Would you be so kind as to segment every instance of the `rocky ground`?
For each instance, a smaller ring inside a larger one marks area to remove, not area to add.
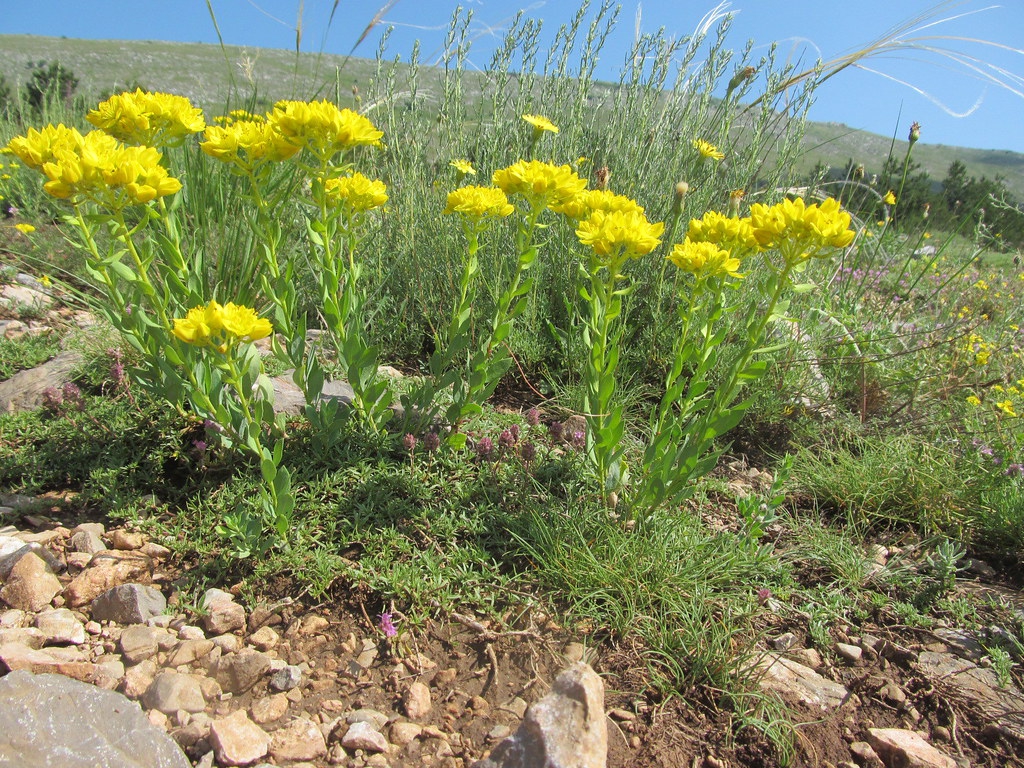
[[[552,766],[776,766],[785,762],[760,729],[744,723],[715,691],[697,690],[665,700],[653,688],[642,648],[597,642],[592,628],[566,627],[551,617],[534,614],[522,626],[499,626],[479,617],[450,613],[427,625],[390,638],[378,616],[367,615],[358,594],[337,592],[328,603],[314,605],[282,592],[255,606],[243,605],[231,584],[208,590],[198,605],[181,604],[181,577],[189,565],[139,531],[79,519],[61,499],[0,496],[0,766],[68,765],[100,732],[137,766],[470,766],[491,755],[489,766],[531,765],[529,749],[548,748]],[[765,629],[765,644],[750,666],[751,680],[790,706],[792,765],[876,768],[1024,765],[1024,694],[986,665],[985,635],[946,625],[928,630],[905,626],[833,626],[834,647],[816,651],[800,621],[781,619]],[[1024,595],[982,563],[958,587],[1024,612]],[[26,407],[45,386],[59,386],[66,369],[53,365],[30,380],[0,382],[5,407]],[[0,334],[33,332],[32,324],[7,321]],[[890,553],[879,547],[874,553],[881,567]],[[36,763],[24,756],[38,749]]]

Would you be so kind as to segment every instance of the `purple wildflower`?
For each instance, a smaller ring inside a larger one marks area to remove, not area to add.
[[[557,443],[561,441],[563,437],[563,425],[559,422],[552,422],[549,426],[549,434],[552,440]]]
[[[573,448],[578,449],[582,449],[585,444],[585,432],[578,430],[572,433],[570,441]]]
[[[773,596],[771,590],[766,587],[763,587],[757,590],[757,598],[760,604],[762,605],[766,604],[768,600]]]
[[[405,449],[409,452],[413,452],[416,446],[417,442],[415,435],[411,433],[406,433],[403,438],[402,442]]]
[[[62,393],[64,402],[71,410],[82,410],[84,407],[84,400],[80,388],[72,382],[66,382],[62,388]]]
[[[43,390],[42,395],[42,406],[47,410],[55,413],[59,411],[63,403],[63,396],[61,390],[52,386]]]
[[[435,432],[429,432],[424,436],[423,443],[424,448],[429,454],[435,451],[439,448],[440,442],[439,435]]]
[[[503,451],[512,449],[515,443],[512,433],[509,429],[505,429],[499,434],[498,444]]]
[[[520,449],[520,455],[524,462],[529,463],[533,461],[536,457],[537,450],[535,444],[532,442],[525,442]]]
[[[494,449],[493,441],[487,437],[481,437],[476,446],[476,454],[482,459],[490,459]]]
[[[529,409],[526,413],[526,421],[529,426],[534,427],[538,426],[540,422],[540,413],[538,409],[534,407]]]
[[[380,627],[386,638],[392,638],[397,636],[398,632],[390,612],[382,612],[379,616]]]
[[[518,424],[512,424],[508,430],[512,439],[513,443],[518,443],[521,435],[521,431]]]

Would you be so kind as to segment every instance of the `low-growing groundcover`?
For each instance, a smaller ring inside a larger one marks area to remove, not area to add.
[[[113,516],[148,530],[175,549],[183,572],[178,603],[188,606],[210,584],[235,585],[253,602],[289,596],[353,606],[364,633],[391,634],[381,615],[398,617],[400,643],[426,643],[454,614],[487,616],[497,630],[527,629],[596,646],[618,701],[639,714],[640,745],[620,758],[636,765],[701,754],[695,740],[744,762],[818,761],[812,743],[839,761],[849,758],[840,728],[759,690],[755,664],[770,639],[788,630],[823,655],[832,674],[851,683],[865,668],[843,666],[834,644],[871,633],[911,647],[942,626],[1001,629],[985,635],[985,656],[1008,685],[1018,680],[1023,624],[1011,605],[978,599],[960,582],[971,554],[997,566],[1018,564],[1024,540],[1020,271],[1010,260],[986,258],[992,233],[930,232],[926,212],[901,212],[901,190],[876,190],[856,179],[836,193],[808,187],[790,195],[783,154],[799,147],[799,102],[781,130],[775,122],[782,95],[770,60],[737,66],[721,102],[709,98],[724,68],[708,66],[667,92],[661,68],[622,83],[612,116],[585,108],[588,80],[547,80],[514,96],[468,105],[459,96],[460,60],[437,75],[445,98],[443,113],[395,95],[400,74],[414,90],[422,71],[379,63],[381,93],[372,110],[320,98],[229,110],[212,120],[180,96],[137,89],[105,99],[86,114],[22,112],[5,125],[5,196],[16,201],[18,221],[3,229],[6,252],[51,284],[62,301],[91,309],[105,324],[102,338],[70,336],[90,360],[70,386],[48,393],[41,410],[0,417],[0,488],[20,493],[64,495],[68,514]],[[961,702],[942,708],[910,670],[895,670],[930,728],[978,727],[972,742],[952,744],[978,764],[1001,764],[1014,747]],[[47,356],[47,344],[27,338],[0,346],[0,369],[12,373]],[[917,726],[907,708],[886,709],[865,693],[860,716],[877,724]],[[304,403],[292,416],[274,411],[273,374],[295,387]],[[880,221],[858,221],[845,208],[853,195],[877,198]],[[349,381],[349,405],[318,397],[330,377]],[[742,101],[764,72],[758,117]],[[55,259],[60,232],[76,257]],[[766,146],[773,141],[781,159],[766,172]],[[397,364],[406,375],[392,379],[382,363]],[[720,55],[725,25],[708,58]]]

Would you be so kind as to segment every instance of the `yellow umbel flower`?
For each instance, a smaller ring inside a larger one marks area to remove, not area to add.
[[[644,215],[646,211],[637,202],[626,196],[617,194],[605,189],[596,189],[594,190],[584,190],[570,200],[560,205],[552,206],[552,210],[573,219],[579,220],[588,217],[593,211],[632,211]]]
[[[389,198],[386,192],[386,185],[382,181],[370,179],[362,174],[357,172],[349,176],[329,179],[324,182],[324,189],[329,200],[344,207],[348,211],[358,213],[365,212],[383,206]]]
[[[1010,398],[1003,401],[995,403],[996,408],[1000,410],[1004,414],[1011,417],[1018,417],[1013,407],[1013,402]]]
[[[253,341],[269,336],[273,330],[270,321],[259,317],[253,309],[232,303],[222,305],[212,299],[206,306],[200,306],[190,309],[185,318],[174,320],[173,334],[182,341],[197,346],[212,346],[223,352],[240,341]]]
[[[149,146],[179,146],[187,137],[204,130],[206,126],[202,110],[194,107],[188,99],[182,96],[156,92],[146,92],[139,88],[134,92],[124,92],[110,97],[87,114],[88,121],[124,143]]]
[[[383,132],[377,129],[369,119],[349,109],[340,109],[334,104],[326,100],[315,102],[285,101],[277,103],[268,120],[286,141],[300,148],[307,148],[322,160],[328,159],[336,153],[357,146],[382,146]]]
[[[559,128],[555,125],[547,118],[541,115],[525,114],[521,118],[533,127],[535,137],[538,137],[545,132],[550,132],[555,134],[559,133]]]
[[[724,215],[718,211],[710,210],[700,219],[691,219],[686,236],[690,241],[716,244],[723,249],[732,253],[747,254],[755,251],[759,248],[750,219],[744,218],[735,218]]]
[[[44,164],[52,160],[56,150],[61,149],[72,148],[81,144],[83,137],[76,129],[67,127],[62,124],[54,125],[50,124],[40,130],[30,128],[25,136],[19,136],[11,139],[6,148],[10,152],[16,156],[28,167],[38,171],[42,170]]]
[[[658,246],[664,230],[664,223],[650,223],[643,214],[636,211],[595,211],[586,219],[581,221],[576,231],[577,236],[581,243],[592,248],[602,264],[613,267],[628,259],[648,254]]]
[[[570,200],[585,188],[587,182],[576,174],[569,165],[558,166],[548,163],[534,160],[528,161],[521,160],[507,168],[496,171],[493,176],[493,183],[508,195],[517,194],[523,195],[534,209],[562,205]]]
[[[452,167],[462,176],[469,175],[477,175],[477,171],[469,161],[462,159],[454,159],[448,164]]]
[[[695,139],[692,144],[693,148],[699,153],[702,158],[716,161],[720,161],[724,158],[724,154],[714,145],[702,139]]]
[[[508,201],[506,194],[500,189],[494,187],[472,186],[466,186],[448,193],[447,204],[443,212],[445,214],[458,213],[473,222],[479,222],[486,217],[491,218],[501,218],[510,215],[515,209]]]
[[[888,205],[896,205],[897,200],[893,191],[889,189],[883,197],[883,202]]]
[[[845,248],[853,242],[856,233],[850,229],[851,218],[832,197],[819,204],[807,206],[801,197],[794,200],[785,200],[773,206],[758,204],[752,205],[750,218],[756,240],[762,248],[779,250],[788,261],[797,262],[814,257],[828,255],[832,249]]]
[[[26,223],[19,223],[14,225],[15,229],[23,234],[27,235],[32,233],[36,231],[36,229],[33,225]]]
[[[676,244],[666,258],[681,270],[694,274],[697,278],[718,277],[726,275],[738,278],[744,277],[738,271],[740,264],[740,260],[714,242],[706,241],[695,241],[687,238],[681,243]]]
[[[263,119],[253,120],[241,119],[224,126],[207,126],[204,136],[205,140],[200,145],[203,152],[216,159],[231,164],[241,172],[248,173],[267,163],[284,161],[298,153],[301,148],[286,141],[273,127]]]

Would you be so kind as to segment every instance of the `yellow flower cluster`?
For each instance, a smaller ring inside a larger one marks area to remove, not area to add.
[[[802,261],[812,257],[827,255],[831,249],[848,247],[853,241],[856,233],[850,229],[851,218],[834,198],[828,198],[820,204],[807,205],[801,197],[794,200],[787,199],[771,206],[756,204],[751,206],[750,218],[756,240],[763,249],[781,249],[788,260]]]
[[[265,163],[280,162],[293,156],[300,151],[300,147],[288,142],[265,120],[238,119],[223,126],[207,126],[204,136],[205,140],[200,145],[203,152],[216,159],[231,164],[244,173],[250,173]]]
[[[996,348],[995,344],[987,341],[981,336],[975,333],[971,333],[968,338],[965,346],[965,350],[973,355],[974,364],[978,366],[984,366],[988,364],[992,353]]]
[[[477,171],[468,160],[460,159],[454,159],[448,164],[452,167],[462,176],[467,175],[477,175]]]
[[[86,115],[89,122],[124,143],[147,146],[178,146],[188,137],[205,129],[206,125],[201,110],[194,107],[186,97],[163,93],[152,93],[137,89],[134,93],[126,92],[109,97]]]
[[[358,146],[382,146],[383,132],[377,129],[369,119],[347,108],[341,109],[326,99],[315,102],[289,101],[278,102],[267,119],[287,142],[301,148],[306,148],[324,161],[340,151]]]
[[[383,206],[389,199],[384,182],[377,180],[372,180],[360,173],[356,172],[348,176],[337,178],[327,179],[324,183],[324,190],[329,200],[341,206],[347,211],[355,213],[361,213]]]
[[[232,303],[222,305],[215,301],[211,301],[205,306],[198,306],[191,309],[183,319],[175,319],[173,331],[175,336],[184,342],[198,346],[211,346],[223,353],[240,341],[251,341],[267,337],[271,334],[273,329],[269,320],[258,317],[253,309]]]
[[[51,195],[63,199],[81,196],[118,211],[127,205],[147,203],[157,198],[176,193],[181,187],[180,182],[169,175],[161,163],[161,154],[152,147],[124,146],[111,136],[101,131],[92,131],[83,136],[76,129],[50,125],[40,131],[30,130],[26,135],[12,139],[7,148],[28,166],[43,172],[47,178],[43,188]]]
[[[634,212],[644,215],[646,211],[631,198],[603,189],[594,190],[584,190],[571,199],[559,205],[552,206],[553,211],[564,215],[572,219],[579,220],[586,218],[595,211],[609,212],[613,211]]]
[[[718,211],[710,210],[701,219],[691,219],[687,233],[687,239],[696,243],[709,243],[714,244],[727,251],[740,255],[755,252],[759,246],[750,219],[725,216]]]
[[[553,164],[534,160],[529,161],[521,160],[506,168],[496,171],[493,176],[493,183],[508,195],[521,194],[534,209],[560,206],[570,201],[586,187],[586,180],[580,178],[569,165],[557,166]]]
[[[447,204],[443,212],[445,214],[458,213],[473,222],[479,222],[486,217],[495,218],[505,217],[514,212],[514,208],[508,201],[506,194],[500,189],[494,187],[472,186],[465,186],[450,192],[447,198]]]
[[[555,134],[559,133],[559,128],[555,125],[547,118],[541,115],[523,114],[522,119],[532,126],[536,137],[538,137],[545,132],[550,132]]]
[[[591,213],[589,217],[579,223],[576,233],[581,243],[592,248],[601,263],[607,266],[616,267],[627,259],[648,254],[658,246],[664,230],[664,223],[650,223],[642,212],[634,210],[626,211],[621,210],[605,211],[598,210]]]
[[[744,277],[738,271],[740,264],[740,260],[714,242],[706,241],[695,241],[688,238],[681,243],[676,244],[667,259],[682,270],[693,274],[699,279],[726,275],[739,278]]]

